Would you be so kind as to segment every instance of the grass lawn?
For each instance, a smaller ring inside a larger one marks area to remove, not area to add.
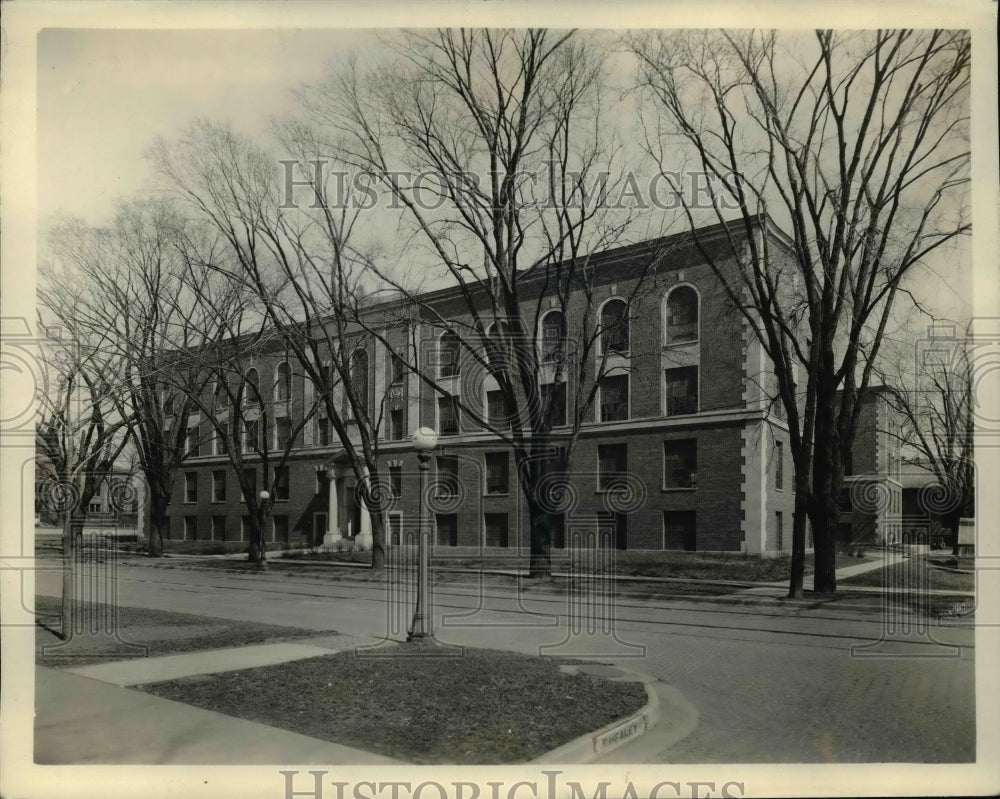
[[[144,690],[171,699],[420,764],[494,764],[523,762],[640,709],[647,701],[645,690],[639,682],[611,682],[598,677],[561,674],[558,660],[490,650],[468,649],[459,657],[434,656],[433,645],[407,644],[405,648],[422,647],[430,656],[394,657],[390,654],[360,658],[351,652],[223,674],[144,686]]]
[[[147,648],[145,652],[128,650],[127,657],[155,656],[279,641],[333,634],[335,631],[321,631],[130,607],[119,607],[117,633],[122,641],[141,645]],[[125,649],[111,636],[74,637],[72,655],[51,654],[42,658],[40,646],[60,643],[58,637],[49,630],[38,626],[36,638],[36,663],[49,666],[76,666],[121,658]],[[41,623],[54,630],[60,630],[61,601],[57,598],[37,595],[35,607]],[[82,610],[88,618],[93,617],[96,608],[87,604]]]
[[[975,590],[975,575],[970,573],[959,573],[935,567],[933,559],[921,557],[911,557],[883,569],[877,569],[839,581],[843,585],[879,586],[886,585],[891,588],[908,589],[916,592],[922,589],[960,591],[971,592]]]

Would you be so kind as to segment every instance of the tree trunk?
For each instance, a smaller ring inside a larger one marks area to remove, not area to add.
[[[263,570],[267,568],[265,531],[267,514],[258,509],[257,513],[250,518],[252,519],[256,518],[255,528],[251,532],[248,554],[248,561],[256,565]]]
[[[959,554],[959,541],[960,523],[962,515],[961,506],[947,513],[943,519],[944,525],[949,531],[950,534],[952,554],[957,557]]]
[[[822,594],[832,593],[836,592],[836,547],[838,526],[836,517],[821,513],[813,520],[814,540],[814,559],[815,563],[814,582],[814,592]]]
[[[62,614],[60,636],[63,641],[69,640],[73,625],[73,577],[75,565],[76,543],[74,539],[74,515],[71,511],[67,511],[64,518],[62,542],[63,567],[62,582],[61,610]]]
[[[551,577],[551,546],[552,516],[533,494],[527,498],[530,528],[530,545],[529,578],[535,579]]]
[[[377,509],[369,512],[372,528],[372,537],[373,535],[371,570],[376,571],[384,570],[386,565],[386,538],[385,515],[381,510]]]
[[[827,352],[824,358],[827,368],[818,382],[813,453],[812,491],[809,497],[809,517],[812,523],[814,538],[814,592],[819,593],[832,593],[836,591],[836,549],[839,520],[839,493],[842,480],[842,449],[836,421],[835,405],[837,390],[829,363],[833,355]]]
[[[153,501],[150,507],[150,523],[147,556],[153,558],[163,558],[164,548],[163,540],[168,532],[169,519],[166,512],[168,504],[158,501]]]

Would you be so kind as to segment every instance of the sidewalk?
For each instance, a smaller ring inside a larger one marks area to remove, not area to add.
[[[35,762],[41,764],[149,764],[153,765],[322,763],[327,764],[390,764],[400,762],[384,756],[209,711],[70,673],[40,666],[36,670]]]

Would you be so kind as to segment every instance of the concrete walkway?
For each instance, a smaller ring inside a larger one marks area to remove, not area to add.
[[[272,665],[331,654],[345,647],[320,646],[297,643],[277,643],[201,651],[191,653],[134,659],[88,665],[64,670],[65,672],[121,686],[139,685],[166,681],[189,676],[213,674]],[[342,636],[340,640],[346,644],[347,638]]]
[[[63,671],[38,666],[36,674],[35,762],[41,764],[150,764],[154,765],[323,763],[328,764],[389,764],[401,762],[384,756],[195,707]]]

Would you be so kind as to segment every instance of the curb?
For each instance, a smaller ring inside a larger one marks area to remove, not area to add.
[[[635,741],[650,731],[660,721],[661,713],[659,696],[653,687],[654,679],[648,676],[614,667],[623,672],[623,676],[606,678],[610,681],[642,682],[647,695],[647,703],[638,711],[590,733],[585,734],[530,761],[533,764],[551,764],[562,763],[585,764],[626,744]],[[579,673],[578,666],[560,666],[561,671],[572,674]]]

